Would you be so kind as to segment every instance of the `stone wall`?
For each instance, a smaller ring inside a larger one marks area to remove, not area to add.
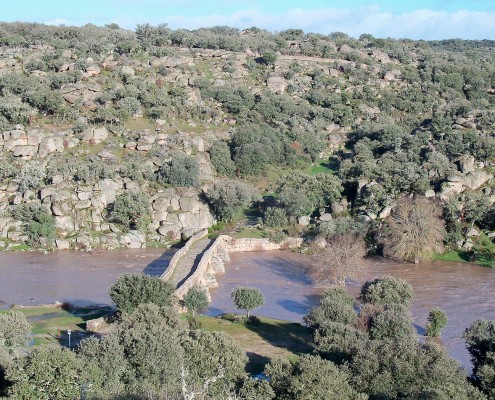
[[[172,276],[179,261],[189,250],[194,243],[198,240],[202,239],[208,235],[208,230],[206,229],[199,232],[194,235],[187,241],[183,247],[176,252],[170,261],[168,266],[166,270],[160,277],[162,280],[166,281]]]

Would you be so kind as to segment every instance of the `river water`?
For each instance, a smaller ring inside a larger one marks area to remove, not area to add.
[[[0,308],[8,308],[11,304],[28,305],[50,304],[56,301],[67,302],[78,306],[100,304],[109,304],[111,301],[108,295],[108,289],[117,279],[121,275],[125,273],[140,273],[145,272],[151,275],[160,275],[166,268],[174,250],[152,249],[139,249],[135,250],[124,250],[106,251],[99,253],[89,253],[70,251],[60,251],[47,254],[42,254],[35,252],[0,252]]]
[[[447,328],[443,331],[441,340],[451,355],[467,368],[471,367],[469,356],[461,336],[465,329],[478,318],[495,319],[495,270],[471,264],[436,261],[432,261],[416,265],[412,264],[398,264],[379,257],[367,259],[368,273],[363,281],[349,283],[348,289],[354,297],[358,298],[360,287],[364,281],[385,275],[390,275],[404,279],[411,284],[414,290],[415,298],[411,308],[412,317],[419,335],[423,335],[429,311],[437,306],[446,312],[449,320]],[[229,293],[237,286],[251,286],[260,288],[266,298],[266,304],[253,312],[256,314],[285,320],[300,321],[310,308],[317,303],[322,290],[313,287],[310,279],[305,272],[307,266],[311,261],[310,256],[280,251],[254,253],[239,253],[231,254],[231,261],[226,264],[226,274],[217,277],[219,288],[212,290],[212,303],[207,311],[208,315],[217,315],[224,312],[236,312]]]
[[[78,305],[109,304],[108,288],[124,273],[146,273],[159,276],[166,268],[174,250],[152,249],[107,251],[96,254],[66,251],[60,251],[44,255],[34,252],[4,252],[0,254],[0,308],[6,308],[11,304],[33,305],[51,303],[58,301]],[[417,265],[409,264],[398,264],[379,257],[368,260],[369,270],[366,279],[387,275],[403,278],[414,287],[415,299],[410,311],[419,334],[423,334],[428,312],[434,307],[439,307],[447,313],[449,320],[448,326],[443,332],[442,341],[452,356],[461,362],[463,366],[470,368],[469,357],[461,337],[464,330],[477,318],[495,319],[495,270],[485,268],[470,264],[434,261]],[[236,286],[252,286],[260,288],[266,297],[266,305],[255,310],[254,314],[292,321],[300,321],[310,308],[318,302],[322,289],[314,288],[305,270],[311,260],[308,256],[289,252],[272,251],[268,252],[231,253],[231,261],[226,264],[226,274],[217,276],[219,288],[211,290],[212,302],[205,312],[210,315],[236,311],[229,294]],[[357,298],[362,282],[351,282],[347,288]]]

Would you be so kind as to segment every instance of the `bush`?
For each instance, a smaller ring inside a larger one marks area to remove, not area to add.
[[[208,298],[205,289],[197,286],[193,286],[187,293],[184,297],[184,304],[190,313],[194,315],[198,311],[196,310],[202,309],[208,306]]]
[[[433,308],[430,312],[428,316],[428,322],[426,329],[425,335],[431,337],[436,337],[440,336],[442,330],[447,326],[448,320],[446,313],[441,310],[437,308]]]
[[[222,141],[214,142],[209,151],[211,161],[217,173],[222,176],[226,176],[230,177],[234,175],[235,171],[235,164],[231,157],[230,149],[227,143]]]
[[[337,323],[347,325],[352,324],[356,318],[356,313],[353,304],[354,303],[353,299],[344,288],[338,287],[334,287],[326,290],[318,305],[312,308],[308,314],[304,317],[304,321],[310,328],[317,329],[330,323]]]
[[[111,220],[121,224],[127,228],[134,229],[136,228],[144,230],[150,218],[150,207],[148,199],[144,192],[133,192],[127,191],[117,197],[113,205],[110,215]]]
[[[380,340],[396,340],[409,339],[413,340],[415,333],[415,331],[412,325],[412,320],[407,308],[407,307],[401,304],[388,304],[371,319],[371,325],[369,333],[371,339]]]
[[[28,163],[23,165],[18,176],[15,178],[15,182],[19,185],[19,191],[23,192],[27,190],[37,190],[42,187],[45,176],[44,170],[41,166],[34,163]]]
[[[255,189],[250,185],[241,181],[225,180],[220,180],[206,193],[206,197],[220,220],[227,221],[231,221],[236,213],[248,207],[259,198],[259,197]]]
[[[246,310],[248,319],[250,317],[250,313],[252,309],[259,307],[265,304],[265,299],[260,289],[256,288],[244,287],[238,287],[232,291],[231,296],[233,300],[235,305],[238,309],[242,309]]]
[[[141,304],[153,303],[160,307],[165,307],[173,304],[173,297],[174,287],[169,283],[157,278],[146,275],[131,275],[127,274],[120,277],[117,281],[109,290],[110,297],[117,307],[119,311],[130,314]]]
[[[360,297],[363,302],[377,305],[398,304],[402,304],[406,306],[409,306],[413,299],[413,293],[411,285],[401,279],[388,276],[385,277],[366,282],[362,287]]]
[[[199,170],[197,162],[195,158],[181,154],[177,154],[172,160],[161,167],[158,172],[158,180],[164,183],[170,184],[174,186],[185,187],[195,187],[199,186]]]
[[[268,207],[264,213],[264,224],[269,227],[284,227],[288,224],[287,215],[285,209],[278,207]]]
[[[30,244],[37,247],[42,246],[51,246],[55,240],[56,234],[56,227],[54,217],[48,212],[46,208],[39,204],[35,203],[31,203],[27,204],[23,204],[19,205],[14,209],[12,214],[15,219],[23,221],[25,223],[24,230],[28,236]]]

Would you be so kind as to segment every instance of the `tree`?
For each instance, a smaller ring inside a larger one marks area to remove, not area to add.
[[[334,363],[322,359],[318,356],[310,355],[302,355],[295,364],[283,359],[278,359],[267,366],[264,372],[270,377],[270,383],[276,395],[276,399],[295,400],[324,400],[328,399],[351,400],[363,400],[367,398],[366,396],[356,392],[349,383],[347,374],[338,368]]]
[[[160,167],[158,174],[158,180],[162,182],[181,187],[195,187],[199,186],[199,169],[198,164],[195,158],[179,153],[172,158],[169,162]]]
[[[47,345],[34,348],[24,359],[18,360],[9,367],[7,371],[7,378],[13,383],[8,393],[12,398],[17,399],[62,400],[80,398],[81,394],[81,390],[85,383],[80,378],[82,370],[82,365],[74,352],[56,345]]]
[[[398,260],[403,260],[413,262],[420,262],[422,259],[430,257],[434,252],[441,250],[444,237],[444,223],[442,219],[442,208],[437,204],[423,197],[415,197],[413,198],[403,198],[392,213],[387,224],[387,229],[384,233],[383,239],[384,249],[384,254]]]
[[[351,384],[356,390],[367,393],[370,399],[401,399],[405,398],[424,399],[483,399],[482,395],[467,381],[465,372],[456,361],[450,358],[440,346],[432,342],[420,343],[416,339],[398,340],[371,340],[365,341],[355,349],[352,357],[347,366]]]
[[[235,164],[231,157],[231,154],[229,146],[226,142],[222,141],[215,141],[212,145],[209,151],[211,161],[215,168],[218,174],[222,176],[233,176],[235,171]]]
[[[489,399],[495,399],[495,321],[478,319],[464,332],[463,337],[467,344],[467,347],[470,354],[473,365],[473,380],[478,383],[480,388],[488,395]]]
[[[304,318],[304,321],[310,328],[317,329],[331,322],[347,325],[352,324],[356,318],[356,313],[354,309],[353,299],[343,287],[333,287],[326,290],[317,306],[313,307],[310,311]]]
[[[138,275],[124,274],[117,281],[109,290],[109,294],[112,300],[120,311],[130,314],[141,304],[152,303],[162,307],[170,306],[174,303],[174,299],[173,295],[174,289],[171,284],[158,278],[145,275]]]
[[[260,289],[256,288],[246,287],[238,287],[232,291],[231,296],[234,302],[235,306],[239,309],[243,309],[247,311],[247,317],[250,318],[250,311],[265,304],[265,299]]]
[[[212,188],[206,193],[206,197],[213,208],[217,216],[224,221],[230,221],[236,213],[248,207],[259,198],[259,196],[255,188],[248,184],[243,182],[230,180],[221,180],[216,182]]]
[[[446,313],[441,310],[437,308],[433,308],[430,312],[428,316],[428,322],[426,329],[425,335],[431,337],[436,337],[440,336],[442,330],[447,326],[448,320]]]
[[[346,234],[335,238],[324,248],[317,252],[314,263],[310,268],[310,273],[315,283],[319,286],[327,286],[335,284],[345,287],[346,278],[359,278],[365,271],[365,266],[363,262],[363,258],[366,254],[366,246],[364,240],[359,236],[355,234]]]
[[[140,192],[127,191],[117,197],[114,203],[110,216],[111,220],[121,224],[128,228],[132,229],[136,228],[140,229],[144,229],[150,218],[150,208],[148,199],[145,193]]]
[[[3,389],[7,386],[8,383],[5,378],[5,374],[7,369],[11,364],[14,358],[18,356],[21,350],[31,339],[32,326],[21,312],[11,311],[0,315],[0,396],[7,393],[3,393]]]
[[[402,304],[406,306],[409,306],[413,299],[413,291],[411,285],[401,279],[389,276],[384,277],[375,279],[375,280],[366,282],[361,289],[360,297],[363,302],[383,306],[389,304]]]
[[[36,203],[30,203],[28,204],[21,204],[15,207],[11,214],[16,218],[24,222],[25,224],[23,228],[28,237],[29,243],[32,246],[40,247],[53,245],[56,234],[56,226],[54,217],[51,214],[43,205]]]
[[[406,305],[393,303],[386,305],[371,318],[369,333],[369,337],[374,340],[414,340],[415,336],[415,331],[412,325],[412,319]]]
[[[187,293],[184,297],[184,304],[190,313],[195,314],[197,310],[202,309],[208,306],[208,298],[205,289],[201,287],[193,286]]]

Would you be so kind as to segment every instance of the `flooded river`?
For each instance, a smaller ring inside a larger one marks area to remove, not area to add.
[[[0,308],[8,308],[11,304],[32,305],[54,303],[55,301],[66,302],[76,305],[109,304],[108,288],[124,273],[140,273],[145,272],[151,275],[159,275],[165,270],[174,251],[161,249],[141,249],[137,250],[123,250],[107,251],[96,254],[67,251],[60,251],[47,254],[42,254],[34,252],[0,252]]]
[[[495,319],[495,271],[490,269],[470,264],[434,261],[417,265],[411,264],[399,264],[380,258],[368,259],[369,269],[367,280],[386,275],[390,275],[404,279],[413,286],[415,297],[411,310],[414,322],[419,333],[424,335],[424,329],[429,311],[436,306],[448,313],[448,327],[443,331],[442,341],[452,356],[461,362],[463,366],[470,368],[469,356],[461,336],[465,329],[477,318]],[[311,281],[304,271],[310,260],[308,256],[277,251],[258,253],[241,253],[231,254],[231,260],[226,266],[226,275],[218,276],[219,288],[212,290],[212,303],[206,313],[212,315],[236,311],[229,294],[236,286],[252,286],[260,288],[266,297],[266,305],[256,310],[254,314],[295,321],[300,321],[309,308],[317,303],[322,290],[311,287]],[[347,287],[356,298],[359,294],[361,282],[354,282]]]
[[[23,305],[52,303],[56,301],[72,303],[78,305],[109,304],[108,289],[121,274],[147,272],[151,275],[160,275],[165,269],[174,251],[158,249],[105,251],[99,254],[60,251],[45,255],[33,252],[4,252],[0,254],[0,307],[5,308],[14,303]],[[439,307],[447,313],[449,320],[448,326],[443,333],[442,340],[450,353],[466,367],[470,368],[469,357],[461,337],[462,332],[477,318],[495,319],[495,271],[475,265],[434,261],[418,265],[398,264],[379,258],[370,259],[367,279],[385,275],[391,275],[405,279],[414,287],[415,297],[411,310],[418,332],[422,335],[428,313],[434,307]],[[255,314],[293,321],[300,321],[309,308],[317,303],[323,290],[314,288],[305,270],[310,260],[309,256],[281,251],[231,254],[231,261],[226,264],[226,274],[217,276],[220,287],[211,291],[213,301],[206,313],[210,315],[236,311],[230,296],[232,289],[238,286],[252,286],[260,288],[266,297],[266,305],[255,310]],[[360,282],[349,284],[349,289],[356,298],[359,294]]]

